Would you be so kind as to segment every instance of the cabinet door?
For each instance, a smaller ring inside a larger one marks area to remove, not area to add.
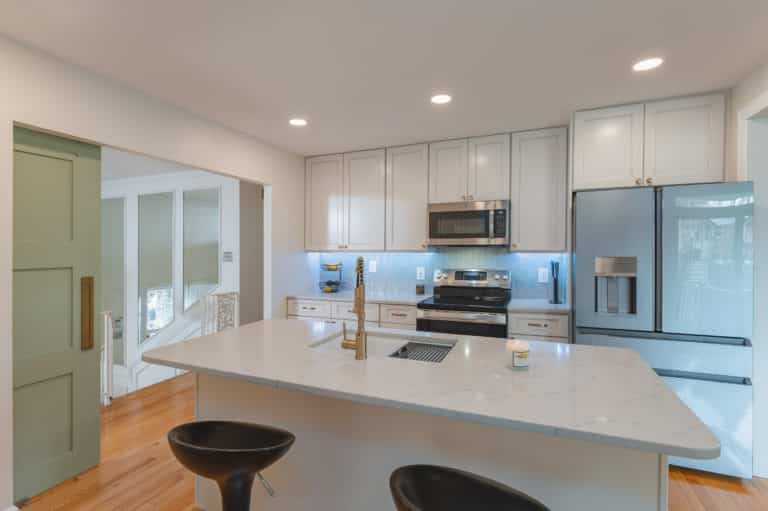
[[[342,234],[343,192],[343,160],[342,155],[333,155],[309,158],[305,161],[305,249],[310,250],[336,250],[341,248],[343,243]]]
[[[566,242],[567,164],[567,128],[557,128],[512,134],[512,171],[511,228],[511,249],[525,251],[565,251]]]
[[[387,187],[386,196],[386,250],[426,250],[427,231],[428,171],[428,145],[423,144],[387,149],[386,164]]]
[[[723,94],[715,94],[706,96],[676,99],[650,103],[646,104],[645,133],[645,172],[646,184],[663,185],[689,183],[701,183],[722,181],[724,177],[724,144],[725,100]]]
[[[385,150],[377,150],[348,153],[344,155],[344,185],[345,204],[343,220],[345,239],[343,243],[344,249],[353,250],[384,250],[385,244]]]
[[[468,140],[469,154],[468,191],[468,199],[481,201],[490,200],[509,200],[510,168],[510,152],[509,148],[510,140],[509,133],[491,136],[472,138]]]
[[[643,183],[643,139],[644,105],[630,105],[589,111],[577,112],[574,117],[574,190],[585,189],[635,186]]]
[[[467,200],[468,172],[468,144],[467,139],[433,143],[429,145],[429,203],[457,202]]]

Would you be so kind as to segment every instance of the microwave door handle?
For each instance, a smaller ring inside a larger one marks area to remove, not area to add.
[[[495,209],[489,209],[488,231],[488,235],[489,243],[492,241],[495,235],[495,223],[494,219],[495,215]]]

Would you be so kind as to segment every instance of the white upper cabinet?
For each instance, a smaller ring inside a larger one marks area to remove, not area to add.
[[[305,249],[310,250],[337,250],[343,245],[342,226],[342,216],[344,207],[343,186],[343,155],[332,155],[308,158],[305,163]]]
[[[711,182],[723,181],[724,175],[724,143],[725,99],[723,94],[710,95],[648,103],[645,108],[645,176],[646,184],[663,185],[669,184]]]
[[[469,138],[469,151],[468,200],[509,200],[510,168],[510,134],[501,134],[492,136]]]
[[[386,249],[396,251],[419,251],[427,249],[427,222],[428,180],[428,146],[424,144],[400,147],[387,148],[386,155]]]
[[[710,95],[673,99],[619,107],[577,112],[574,117],[573,189],[580,189],[716,182],[724,180],[725,97],[722,93]]]
[[[573,165],[574,189],[607,188],[614,187],[635,186],[643,183],[643,140],[644,106],[641,104],[578,112],[574,115],[574,160]]]
[[[511,239],[510,248],[514,251],[553,251],[557,252],[566,250],[567,158],[567,128],[555,128],[512,134],[511,207]]]
[[[354,250],[385,250],[385,149],[375,150],[343,154],[344,174],[344,212],[342,219],[344,236],[343,249]]]
[[[467,200],[468,172],[468,143],[466,139],[433,143],[429,145],[429,203],[457,202]]]

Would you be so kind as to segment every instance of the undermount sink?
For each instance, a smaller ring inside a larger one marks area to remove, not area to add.
[[[459,339],[448,337],[437,337],[428,332],[402,332],[370,329],[367,334],[367,346],[368,358],[394,358],[435,362],[442,362]],[[310,345],[310,349],[329,352],[339,352],[346,351],[341,346],[341,335],[335,335]]]
[[[389,356],[393,358],[397,358],[437,363],[441,363],[453,347],[451,344],[433,343],[410,341]]]

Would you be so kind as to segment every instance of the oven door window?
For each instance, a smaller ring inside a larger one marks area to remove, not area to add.
[[[476,211],[444,212],[436,212],[430,213],[430,238],[437,239],[487,238],[490,238],[489,225],[489,210],[478,210]]]

